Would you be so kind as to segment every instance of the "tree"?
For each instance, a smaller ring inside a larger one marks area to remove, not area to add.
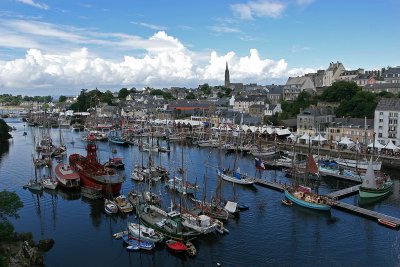
[[[9,133],[9,127],[6,122],[2,119],[0,119],[0,141],[4,141],[10,139],[11,137],[11,135]]]
[[[14,235],[14,228],[12,224],[8,220],[8,218],[19,218],[17,211],[23,207],[23,203],[15,192],[11,192],[4,190],[0,194],[0,240],[11,240]]]
[[[186,99],[196,99],[196,97],[194,93],[193,92],[190,92],[186,95]]]
[[[211,87],[207,84],[209,83],[207,83],[203,84],[200,88],[201,92],[206,95],[210,95],[211,93]]]
[[[18,219],[19,217],[17,211],[23,207],[23,204],[19,197],[15,192],[11,192],[4,190],[0,192],[0,219],[4,221],[9,219],[8,218],[10,217]]]
[[[66,96],[61,95],[59,98],[58,102],[63,103],[61,102],[66,102],[67,98]]]
[[[108,104],[108,105],[112,105],[112,103],[113,95],[111,91],[107,90],[104,94],[101,95],[100,100],[102,102],[104,102]]]
[[[361,90],[355,82],[343,81],[339,81],[335,82],[323,92],[319,98],[320,100],[330,102],[339,102],[346,99],[350,99],[354,96],[355,96],[357,92],[361,91]]]
[[[118,96],[118,98],[122,100],[125,100],[126,98],[129,94],[130,93],[128,89],[127,88],[123,88],[119,91]]]

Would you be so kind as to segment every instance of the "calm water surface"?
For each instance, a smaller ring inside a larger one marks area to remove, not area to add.
[[[15,119],[9,119],[8,123],[18,129],[12,133],[14,137],[8,144],[0,144],[0,190],[6,189],[17,192],[25,205],[19,212],[20,218],[13,221],[16,231],[22,232],[31,231],[36,241],[46,238],[53,238],[55,242],[54,248],[45,254],[46,266],[217,266],[218,262],[222,266],[400,266],[400,233],[379,225],[374,221],[333,209],[330,213],[314,211],[296,206],[288,207],[280,205],[284,193],[256,186],[250,188],[223,183],[222,192],[225,199],[237,198],[242,203],[250,206],[250,210],[242,212],[239,219],[230,219],[226,225],[230,232],[226,235],[213,234],[194,240],[199,254],[194,258],[172,254],[163,246],[158,246],[154,252],[126,252],[122,241],[113,239],[111,234],[125,229],[128,221],[136,221],[134,214],[127,216],[112,216],[105,214],[102,200],[90,200],[75,193],[60,191],[53,193],[45,192],[41,195],[36,195],[21,187],[35,174],[32,167],[33,135],[40,133],[38,128],[26,128],[28,135],[22,136],[24,128],[23,123]],[[206,198],[215,193],[217,176],[214,165],[233,166],[234,156],[217,151],[186,145],[172,144],[170,154],[152,154],[154,161],[168,167],[172,176],[182,164],[181,157],[182,150],[184,155],[184,164],[190,181],[204,184],[202,179],[206,179]],[[136,147],[117,147],[117,155],[124,158],[127,178],[122,187],[122,193],[127,194],[131,189],[141,187],[129,178],[133,166],[142,162],[142,155]],[[393,193],[383,201],[365,207],[400,218],[399,176],[396,171],[390,170],[395,182]],[[291,179],[287,179],[281,171],[255,171],[252,156],[239,156],[238,163],[239,167],[249,174],[266,179],[289,183]],[[68,148],[68,154],[79,152],[85,155],[84,143],[80,141],[79,133],[68,130],[62,130],[62,135]],[[319,189],[319,193],[325,193],[353,185],[349,183],[324,178]],[[113,146],[105,142],[99,144],[99,153],[102,163],[110,157]],[[164,196],[164,207],[168,206],[173,195],[165,191],[163,185],[159,184],[152,189]],[[349,203],[358,205],[358,195],[342,200]],[[59,133],[59,129],[51,129],[52,138],[57,142]],[[149,154],[145,152],[143,159],[145,165]],[[40,175],[49,171],[43,168]],[[197,197],[201,199],[201,191]]]

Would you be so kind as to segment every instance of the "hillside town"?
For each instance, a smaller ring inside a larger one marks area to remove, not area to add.
[[[395,145],[400,145],[400,136],[397,124],[397,117],[400,110],[400,67],[390,67],[379,70],[346,70],[341,62],[331,62],[326,70],[322,70],[296,77],[289,77],[285,85],[266,85],[235,83],[231,82],[228,63],[226,63],[224,86],[212,86],[204,84],[195,89],[176,87],[157,89],[147,87],[142,90],[124,88],[114,93],[108,91],[99,97],[98,90],[89,91],[85,89],[81,89],[81,96],[62,97],[57,101],[40,102],[26,97],[22,98],[18,106],[31,123],[52,127],[70,127],[82,123],[82,127],[90,128],[95,123],[120,127],[121,122],[132,122],[136,120],[171,121],[194,118],[217,128],[226,124],[240,124],[250,126],[270,125],[280,129],[287,129],[286,133],[294,134],[299,140],[321,136],[330,143],[338,143],[346,137],[354,143],[366,145],[373,143],[373,135],[382,148],[391,142]],[[286,114],[282,103],[306,102],[301,99],[302,95],[318,98],[330,89],[332,92],[332,85],[341,84],[345,88],[355,84],[358,90],[379,96],[372,112],[363,116],[338,116],[335,112],[341,103],[337,101],[315,101],[302,106],[298,109],[297,114]],[[0,104],[4,107],[14,104],[11,101],[7,102],[7,97],[2,97]],[[13,116],[14,114],[3,111],[2,116]],[[96,120],[85,120],[95,115]],[[108,98],[104,102],[105,94]]]

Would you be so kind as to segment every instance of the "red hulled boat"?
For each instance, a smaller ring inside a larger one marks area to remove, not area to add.
[[[97,158],[97,147],[95,143],[96,139],[95,135],[89,133],[86,148],[87,152],[87,156],[85,157],[79,154],[73,154],[69,156],[69,162],[72,168],[76,170],[79,174],[81,179],[81,185],[86,187],[93,188],[99,188],[100,185],[102,189],[104,195],[114,194],[118,194],[121,188],[124,177],[116,173],[110,168],[103,166],[105,165],[100,164]]]
[[[81,187],[80,186],[80,175],[67,164],[61,163],[60,163],[56,165],[54,173],[58,183],[58,186],[69,189],[73,189]]]

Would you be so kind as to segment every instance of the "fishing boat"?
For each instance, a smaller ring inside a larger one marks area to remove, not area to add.
[[[78,172],[81,180],[81,185],[94,188],[101,186],[103,191],[103,195],[113,195],[118,194],[121,188],[122,184],[124,180],[124,176],[115,172],[115,171],[110,168],[106,167],[98,161],[97,152],[96,139],[94,135],[88,135],[88,141],[86,147],[87,153],[86,157],[79,154],[73,154],[69,156],[69,162],[72,168]]]
[[[157,232],[167,237],[177,240],[186,240],[193,239],[201,234],[195,231],[189,230],[183,226],[181,213],[179,211],[171,210],[169,213],[156,206],[147,204],[140,204],[136,209],[139,218],[142,223],[148,227],[153,228]]]
[[[377,198],[382,197],[390,193],[393,185],[393,181],[391,181],[390,177],[381,174],[381,176],[377,177],[374,172],[372,160],[372,156],[367,170],[367,171],[363,180],[362,179],[362,184],[359,189],[359,194],[360,198]]]
[[[138,238],[156,243],[160,242],[164,239],[163,235],[162,235],[158,233],[152,228],[146,227],[146,226],[131,222],[128,222],[128,229],[130,234]]]
[[[118,145],[127,146],[128,144],[128,143],[120,137],[118,136],[108,136],[109,143],[110,142]]]
[[[114,201],[107,199],[105,199],[104,204],[104,208],[106,213],[109,214],[114,214],[118,212],[118,207]]]
[[[114,199],[114,201],[118,208],[122,213],[129,213],[133,211],[133,207],[132,205],[127,199],[125,195],[120,195]]]
[[[181,178],[175,176],[172,178],[167,180],[165,184],[166,187],[171,190],[176,191],[184,195],[188,194],[192,194],[192,195],[199,189],[199,185],[193,184],[189,182],[183,182]]]
[[[56,165],[54,172],[54,174],[59,186],[68,189],[75,189],[80,187],[80,177],[78,173],[70,167],[70,165],[62,163],[60,163]]]
[[[368,160],[363,160],[343,159],[337,159],[334,161],[336,161],[338,165],[347,168],[351,168],[356,169],[367,170],[369,164]],[[372,165],[374,171],[380,171],[381,169],[382,162],[380,161],[373,161]]]
[[[142,249],[145,250],[152,250],[155,246],[155,244],[153,242],[144,240],[141,240],[129,234],[127,235],[122,236],[123,241],[130,246],[132,246],[131,248],[134,250]],[[139,249],[133,249],[137,247]]]
[[[296,204],[308,208],[318,210],[326,211],[330,211],[331,208],[329,199],[316,193],[313,193],[310,187],[305,186],[297,184],[296,180],[294,186],[286,188],[284,192],[286,198]],[[309,153],[307,157],[306,171],[305,175],[305,179],[310,179],[315,180],[319,179],[318,167],[317,166],[313,156]],[[296,170],[293,171],[296,173]]]
[[[188,249],[188,247],[184,243],[180,241],[174,240],[171,239],[166,241],[167,248],[176,253],[182,253],[187,251]]]
[[[204,215],[197,215],[186,212],[182,213],[182,222],[183,226],[198,232],[202,234],[206,234],[214,232],[219,225],[221,225],[219,221],[208,216],[203,214]]]

